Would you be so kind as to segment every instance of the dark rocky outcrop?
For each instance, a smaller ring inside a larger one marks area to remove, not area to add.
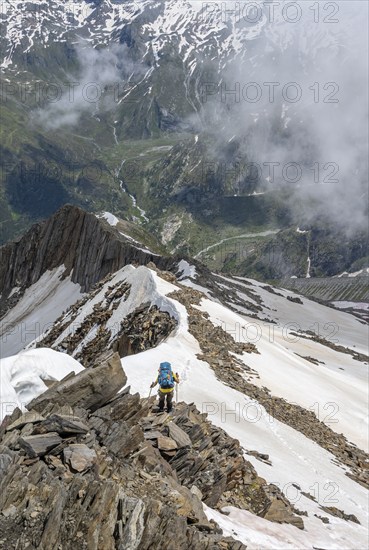
[[[59,351],[72,355],[86,367],[93,365],[98,357],[107,350],[117,351],[120,357],[137,353],[155,347],[172,333],[177,325],[176,320],[168,313],[149,303],[141,305],[125,317],[121,322],[117,323],[116,329],[107,328],[107,322],[121,302],[127,300],[131,289],[130,285],[124,282],[117,283],[113,288],[109,286],[104,296],[104,305],[100,302],[94,305],[91,313],[87,315],[74,331],[72,326],[82,307],[98,293],[109,278],[105,278],[86,296],[76,303],[54,323],[50,331],[37,343],[37,347],[51,347]],[[95,336],[84,344],[83,340],[95,326],[99,326]],[[67,333],[63,339],[56,342],[63,333]]]
[[[132,263],[144,265],[153,260],[161,269],[166,269],[174,263],[171,258],[148,253],[135,246],[105,221],[97,218],[94,214],[88,213],[75,206],[65,205],[54,215],[42,223],[34,225],[23,237],[0,248],[0,293],[5,299],[14,287],[27,288],[38,280],[44,272],[65,264],[66,269],[64,275],[71,275],[72,281],[81,285],[82,291],[88,291],[96,282],[125,265]]]
[[[175,329],[176,325],[176,320],[166,312],[161,311],[157,306],[151,306],[148,304],[141,307],[130,314],[122,321],[119,333],[117,336],[113,349],[117,351],[121,357],[141,352],[155,347]]]

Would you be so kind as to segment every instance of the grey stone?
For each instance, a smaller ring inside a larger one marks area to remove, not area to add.
[[[32,458],[45,455],[49,451],[61,443],[62,441],[61,437],[55,432],[51,432],[51,433],[36,435],[25,437],[20,437],[19,442],[20,446],[24,448],[29,456]]]
[[[34,433],[39,433],[56,432],[61,435],[78,434],[85,434],[89,432],[89,427],[77,418],[73,416],[69,416],[63,415],[53,414],[44,421],[37,425],[35,429],[34,428]]]
[[[117,392],[125,385],[127,378],[122,368],[119,355],[116,353],[110,356],[105,362],[94,368],[88,368],[74,376],[69,377],[56,384],[34,400],[29,404],[29,408],[41,412],[47,407],[50,402],[62,405],[67,404],[80,407],[94,411],[116,396]]]
[[[45,419],[42,415],[35,411],[28,411],[23,414],[19,418],[9,425],[7,426],[6,431],[11,431],[15,429],[20,429],[27,424],[30,423],[34,424],[40,422]]]
[[[296,515],[292,515],[290,511],[286,505],[282,500],[277,499],[273,500],[264,517],[267,520],[279,523],[289,523],[302,530],[304,529],[304,524],[302,518]]]
[[[169,434],[170,438],[174,440],[177,444],[178,448],[187,447],[191,447],[192,443],[190,437],[178,426],[173,422],[168,423]]]
[[[63,450],[64,461],[76,471],[81,472],[91,467],[96,462],[97,458],[96,452],[92,449],[83,444],[71,444]]]

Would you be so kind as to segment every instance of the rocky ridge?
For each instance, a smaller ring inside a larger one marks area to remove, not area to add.
[[[248,343],[238,343],[219,326],[214,326],[205,313],[196,308],[204,296],[201,292],[181,285],[173,273],[160,270],[152,262],[147,266],[158,271],[160,277],[180,287],[180,290],[168,296],[183,304],[188,312],[189,330],[199,343],[202,351],[198,358],[207,362],[215,372],[218,378],[224,383],[256,400],[271,416],[297,430],[333,454],[338,461],[351,469],[346,475],[368,488],[369,457],[364,451],[351,443],[341,434],[337,433],[318,419],[314,412],[275,396],[265,387],[261,388],[252,383],[252,378],[259,377],[256,372],[237,359],[237,355],[248,353],[258,353],[256,345]],[[142,307],[133,312],[122,322],[118,333],[109,344],[110,349],[119,352],[121,357],[142,351],[155,346],[172,332],[176,325],[175,320],[166,313],[144,304]],[[96,338],[91,344],[81,350],[78,357],[85,366],[90,365],[94,357],[108,347],[104,331],[100,330]],[[56,323],[46,338],[39,343],[40,346],[50,346],[58,350],[74,354],[76,346],[63,348],[63,344],[55,343],[65,325]],[[216,298],[220,295],[217,277],[213,277],[209,284],[211,291]],[[123,289],[119,286],[108,292],[108,299],[115,291],[122,298],[129,289]],[[222,302],[226,301],[228,308],[228,300],[234,296],[232,291]],[[100,323],[98,314],[92,324]],[[80,308],[78,304],[71,309],[76,312]],[[357,360],[363,360],[367,358],[357,355]],[[339,345],[339,351],[349,351]],[[97,286],[101,288],[104,283],[100,282]],[[250,297],[254,294],[250,288]],[[84,331],[83,325],[80,330]]]
[[[192,404],[178,403],[172,416],[152,413],[154,398],[141,400],[139,394],[132,395],[127,388],[120,391],[127,381],[117,353],[102,358],[96,366],[88,368],[77,375],[71,374],[31,402],[24,413],[17,409],[3,421],[0,430],[0,544],[6,548],[29,549],[108,548],[128,549],[163,548],[224,549],[241,550],[244,545],[230,538],[223,537],[216,524],[206,519],[201,502],[218,509],[228,505],[244,508],[271,521],[284,522],[303,528],[302,520],[279,489],[258,476],[254,468],[245,458],[239,442],[211,424]]]
[[[43,273],[63,265],[66,267],[63,277],[70,275],[72,282],[80,284],[82,292],[89,291],[96,283],[125,265],[133,263],[144,265],[154,260],[161,269],[167,269],[174,263],[173,259],[144,250],[122,235],[105,221],[72,205],[65,205],[54,215],[42,223],[34,225],[23,237],[0,248],[1,261],[0,270],[0,292],[2,296],[0,314],[5,313],[5,306],[10,307],[15,305],[16,300],[4,303],[15,286],[20,289],[16,297],[18,300],[26,288],[37,282]]]
[[[169,336],[176,326],[176,321],[169,313],[161,311],[158,307],[145,302],[123,318],[123,320],[108,329],[107,323],[119,305],[128,300],[132,290],[129,283],[121,281],[113,285],[108,284],[115,275],[109,275],[95,285],[91,292],[77,302],[58,318],[44,337],[37,342],[37,347],[52,347],[58,351],[66,352],[82,362],[85,367],[92,365],[97,357],[108,349],[119,352],[121,357],[140,352],[155,347],[165,338]],[[91,312],[78,324],[76,319],[84,306],[98,295],[106,285],[107,289],[101,297],[100,301],[93,306]],[[94,338],[89,339],[89,334],[98,326]],[[79,325],[74,330],[74,324]]]

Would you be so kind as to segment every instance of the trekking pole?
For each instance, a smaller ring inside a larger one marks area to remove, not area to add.
[[[178,404],[178,382],[176,382],[175,390],[176,394],[176,401]],[[177,381],[179,378],[178,372],[176,373]]]
[[[150,385],[150,389],[148,398],[150,398],[152,390],[152,388]]]

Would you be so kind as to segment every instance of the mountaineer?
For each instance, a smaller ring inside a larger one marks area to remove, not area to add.
[[[178,373],[173,373],[171,365],[169,362],[161,362],[160,365],[156,381],[152,383],[150,387],[152,388],[158,384],[160,386],[158,391],[159,401],[159,412],[162,412],[164,410],[165,400],[166,398],[167,404],[167,412],[170,413],[172,409],[172,403],[175,383],[179,384],[179,377]]]

